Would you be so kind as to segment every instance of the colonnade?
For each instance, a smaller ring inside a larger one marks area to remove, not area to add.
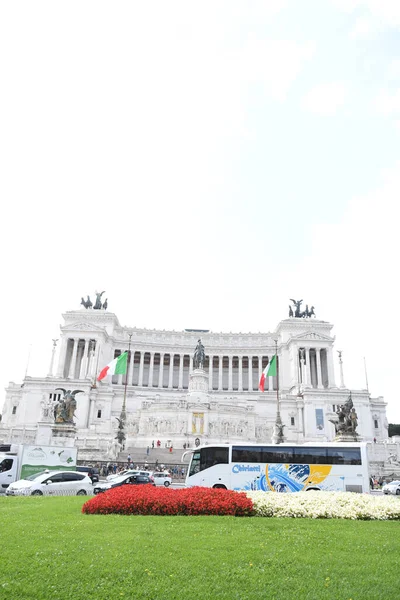
[[[188,389],[189,381],[189,376],[193,369],[193,356],[188,354],[150,351],[139,349],[130,351],[128,358],[127,376],[117,375],[112,378],[112,384],[124,384],[127,378],[127,385],[134,386],[167,389]],[[209,390],[220,391],[258,391],[259,381],[263,370],[271,357],[263,355],[252,356],[245,355],[221,354],[208,354],[205,361],[204,368],[208,374]],[[62,340],[57,376],[72,379],[82,379],[94,376],[99,369],[98,360],[100,344],[93,339],[71,338],[66,338]],[[270,377],[270,381],[266,382],[265,389],[276,389],[276,377]],[[126,349],[114,350],[114,357],[119,356]]]

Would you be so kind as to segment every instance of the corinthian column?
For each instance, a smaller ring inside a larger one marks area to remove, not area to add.
[[[75,373],[77,355],[79,339],[74,337],[73,342],[73,348],[70,367],[68,378],[70,379],[74,379]]]

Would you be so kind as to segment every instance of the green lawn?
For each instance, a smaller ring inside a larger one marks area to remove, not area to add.
[[[307,599],[362,600],[399,597],[398,585],[400,548],[400,522],[375,522],[365,521],[208,517],[91,516],[81,514],[81,507],[85,499],[80,497],[5,498],[0,497],[0,598],[9,600],[28,599],[36,600],[73,598],[77,600],[129,598],[166,600],[181,599],[190,600],[227,599],[298,600]]]

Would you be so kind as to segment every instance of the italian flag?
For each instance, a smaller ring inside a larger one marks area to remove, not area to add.
[[[264,387],[267,376],[268,377],[277,375],[276,360],[276,355],[274,355],[271,360],[267,365],[264,370],[261,376],[259,384],[259,390],[264,393]]]
[[[107,376],[122,374],[126,374],[127,370],[127,366],[128,352],[125,352],[119,356],[112,361],[106,366],[103,368],[97,379],[99,382]]]

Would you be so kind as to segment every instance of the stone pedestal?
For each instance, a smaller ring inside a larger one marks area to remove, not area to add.
[[[208,392],[208,374],[202,369],[196,369],[189,375],[189,385],[188,389],[190,395],[191,392],[204,392],[206,395]]]
[[[359,435],[358,437],[356,433],[342,433],[338,435],[334,438],[334,442],[340,442],[338,443],[345,442],[356,442],[360,441]]]
[[[71,447],[75,445],[76,429],[75,425],[71,424],[56,424],[51,425],[52,434],[51,441],[51,445],[65,447]]]
[[[53,424],[48,422],[43,421],[39,421],[37,430],[35,444],[43,446],[48,446],[52,445],[52,430]]]

